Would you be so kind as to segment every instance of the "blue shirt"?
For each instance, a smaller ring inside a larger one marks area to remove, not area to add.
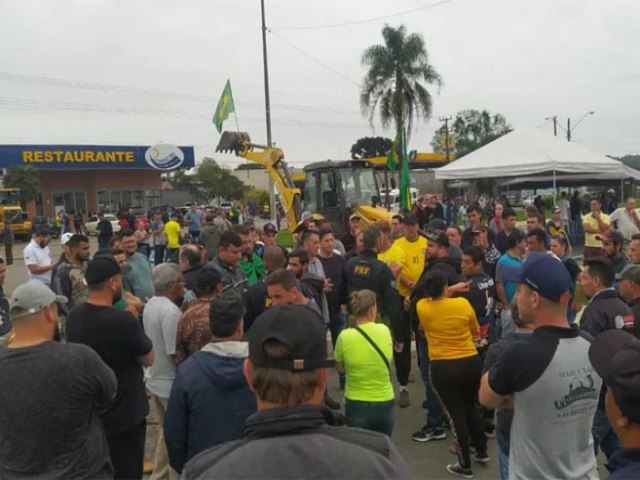
[[[190,211],[185,215],[185,219],[189,221],[188,230],[191,231],[200,231],[201,227],[202,213],[199,211]]]
[[[517,284],[512,282],[504,282],[503,275],[504,268],[513,268],[517,269],[521,264],[521,260],[512,256],[507,252],[499,258],[496,268],[496,281],[504,284],[505,293],[508,304],[511,304],[517,290]]]

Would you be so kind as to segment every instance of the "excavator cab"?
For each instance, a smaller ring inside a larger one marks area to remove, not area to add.
[[[310,164],[304,168],[306,180],[305,185],[303,210],[320,213],[331,221],[335,234],[340,235],[346,232],[349,216],[356,211],[366,223],[389,216],[386,211],[375,206],[380,202],[379,190],[373,168],[365,161],[327,161]]]

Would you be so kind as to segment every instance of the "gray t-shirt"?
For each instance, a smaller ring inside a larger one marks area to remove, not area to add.
[[[181,317],[181,311],[171,300],[165,297],[155,296],[146,304],[143,314],[143,323],[145,332],[152,342],[155,354],[154,364],[146,370],[146,388],[160,398],[168,399],[170,394],[172,384],[175,377],[176,367],[173,357],[175,355],[177,330]]]
[[[125,277],[133,289],[133,293],[143,301],[152,298],[155,292],[151,274],[151,266],[147,257],[137,252],[132,256],[127,258],[127,264],[131,269],[127,274],[126,272]]]
[[[163,228],[162,231],[156,235],[156,234],[153,235],[154,245],[166,245],[166,236]],[[151,230],[156,231],[165,226],[162,220],[155,220],[151,222]]]
[[[195,210],[197,211],[190,211],[185,215],[185,219],[189,221],[188,228],[189,231],[201,231],[202,216],[203,216],[202,212]]]
[[[117,387],[114,373],[91,348],[83,345],[46,342],[32,347],[0,349],[0,376],[2,383],[0,390],[0,478],[114,478],[104,429],[99,414],[99,409],[106,406],[116,395]]]
[[[489,372],[489,384],[497,394],[514,396],[514,415],[511,428],[509,462],[509,479],[555,478],[598,479],[591,429],[598,402],[602,381],[592,367],[588,357],[589,341],[581,336],[577,328],[547,327],[538,327],[530,338],[511,345]]]

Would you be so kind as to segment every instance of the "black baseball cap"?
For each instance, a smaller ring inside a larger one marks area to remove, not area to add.
[[[328,357],[325,325],[319,314],[306,306],[296,305],[282,305],[269,308],[256,319],[249,342],[249,358],[253,365],[259,367],[287,370],[294,372],[315,370],[321,368],[327,368],[335,366],[335,360]],[[277,359],[268,359],[265,353],[264,344],[270,340],[277,340],[286,346],[290,353],[287,358]]]
[[[119,274],[127,273],[131,268],[127,266],[122,268],[120,266],[113,256],[109,254],[96,255],[88,264],[85,273],[85,280],[88,285],[92,285],[99,284]]]
[[[448,249],[450,245],[448,237],[444,232],[437,230],[432,230],[427,232],[426,236],[429,242],[432,242]]]
[[[263,228],[263,233],[266,234],[275,234],[277,233],[277,229],[273,223],[266,223]]]
[[[594,368],[611,391],[618,406],[623,415],[633,423],[640,425],[640,340],[624,330],[615,329],[603,332],[596,336],[589,347],[589,359]]]
[[[416,215],[412,213],[408,213],[403,216],[403,223],[410,225],[413,225],[418,224],[418,220]]]

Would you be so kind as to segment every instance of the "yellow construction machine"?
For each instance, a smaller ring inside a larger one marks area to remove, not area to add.
[[[244,159],[258,163],[266,169],[277,188],[283,208],[291,231],[299,221],[302,211],[308,211],[330,219],[336,234],[343,234],[346,230],[349,216],[356,212],[366,224],[381,219],[390,219],[392,214],[380,206],[380,190],[371,164],[365,160],[333,161],[315,162],[304,167],[304,192],[296,186],[292,175],[284,159],[284,153],[280,148],[254,144],[246,132],[223,131],[216,152],[232,152]]]
[[[27,241],[31,238],[32,230],[32,223],[27,220],[20,204],[20,190],[13,188],[0,188],[0,234],[4,229],[5,222],[10,223],[12,231],[15,237]]]

